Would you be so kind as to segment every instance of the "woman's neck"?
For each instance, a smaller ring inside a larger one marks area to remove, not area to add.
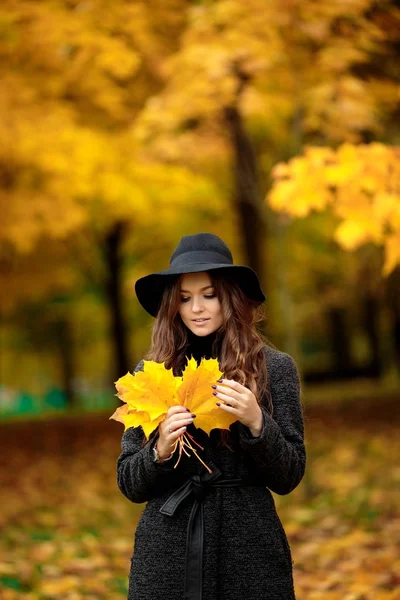
[[[206,336],[198,336],[189,330],[188,331],[188,344],[187,355],[194,357],[199,364],[202,358],[216,358],[213,354],[213,345],[216,339],[217,335],[216,331]]]

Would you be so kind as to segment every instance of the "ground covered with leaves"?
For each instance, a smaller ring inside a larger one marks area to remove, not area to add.
[[[0,552],[0,600],[59,600],[117,600],[126,598],[129,563],[132,551],[135,524],[144,505],[134,505],[124,498],[116,487],[115,462],[119,452],[122,429],[105,416],[0,425],[3,450],[0,456],[0,481],[2,493]],[[359,402],[347,405],[305,407],[308,465],[305,478],[293,493],[284,497],[275,496],[278,510],[288,535],[293,555],[297,600],[400,600],[400,522],[399,505],[400,471],[399,405],[398,398],[390,398],[384,402]]]

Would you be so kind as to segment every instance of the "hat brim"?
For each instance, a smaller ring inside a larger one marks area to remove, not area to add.
[[[137,280],[135,284],[135,291],[138,299],[143,308],[152,316],[156,317],[158,313],[164,291],[167,284],[173,281],[183,274],[207,271],[219,271],[235,281],[240,287],[245,295],[252,300],[259,304],[263,303],[266,298],[261,288],[259,280],[256,273],[249,267],[241,265],[236,265],[201,263],[197,263],[192,265],[179,268],[171,268],[167,270],[147,275]]]

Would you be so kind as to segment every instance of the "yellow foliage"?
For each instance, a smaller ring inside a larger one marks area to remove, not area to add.
[[[294,158],[287,163],[277,165],[273,171],[274,184],[266,199],[274,210],[285,212],[294,217],[302,217],[314,210],[322,210],[330,205],[341,221],[334,234],[335,239],[345,250],[352,250],[367,242],[383,245],[385,252],[384,274],[388,275],[400,261],[400,149],[377,143],[366,145],[358,145],[344,144],[337,149],[309,147],[305,151],[303,156]]]
[[[128,373],[116,382],[117,395],[125,404],[119,407],[110,418],[123,423],[126,429],[141,426],[147,438],[165,417],[169,408],[178,405],[185,407],[196,414],[196,427],[203,430],[209,434],[212,429],[219,428],[227,429],[236,419],[233,415],[216,408],[215,398],[212,393],[212,386],[223,376],[216,359],[203,359],[198,367],[195,359],[191,357],[181,377],[175,377],[170,369],[166,369],[164,364],[145,360],[143,371],[138,371],[134,376]],[[186,432],[176,441],[175,448],[179,445],[180,449],[178,464],[183,450],[187,453],[185,446],[190,448],[208,470],[189,440],[198,445],[192,437]]]
[[[18,255],[37,259],[38,249],[47,244],[73,245],[77,234],[91,229],[99,239],[117,222],[134,221],[136,229],[145,228],[162,219],[165,229],[176,219],[176,211],[190,203],[193,208],[204,207],[204,198],[218,199],[216,186],[207,178],[182,167],[174,167],[149,158],[133,139],[131,126],[143,105],[164,82],[163,65],[167,56],[176,50],[179,35],[185,24],[186,3],[182,0],[167,0],[158,6],[141,3],[114,2],[112,6],[99,0],[82,7],[72,3],[3,0],[0,10],[0,169],[2,182],[0,193],[0,249],[7,256],[3,270],[9,280],[7,301],[10,306],[21,298],[21,294],[13,295],[12,290],[20,287],[20,279],[14,283],[16,259],[21,268],[25,262]],[[42,290],[53,288],[54,273],[51,267],[39,277],[50,281]],[[25,297],[30,289],[25,284]],[[67,271],[72,262],[69,256]]]
[[[144,369],[134,375],[128,373],[116,382],[117,395],[125,404],[117,409],[111,418],[121,422],[125,424],[125,428],[141,425],[140,418],[144,419],[144,429],[147,437],[157,426],[160,418],[164,418],[169,408],[178,405],[183,406],[196,413],[196,426],[209,434],[213,428],[228,428],[235,420],[232,415],[217,409],[211,386],[223,376],[216,359],[203,359],[198,367],[195,359],[191,358],[188,362],[181,377],[175,377],[170,369],[166,369],[164,363],[144,360]],[[127,424],[134,412],[137,413],[138,425]]]
[[[400,13],[393,5],[385,5],[377,17],[374,0],[352,0],[334,3],[293,0],[283,5],[277,0],[247,0],[220,0],[213,3],[197,3],[188,12],[188,25],[182,38],[180,50],[167,58],[165,64],[168,80],[162,91],[145,106],[134,126],[138,139],[147,140],[158,154],[164,154],[166,159],[188,161],[186,140],[190,134],[194,153],[202,152],[202,144],[194,144],[193,140],[204,140],[208,131],[227,133],[222,110],[235,103],[249,120],[256,116],[273,141],[280,149],[284,143],[291,143],[294,129],[299,128],[302,134],[310,133],[335,142],[360,142],[365,131],[381,133],[383,119],[395,112],[398,104],[398,82],[389,69],[376,69],[377,60],[390,64],[396,60],[393,42],[400,37]],[[195,130],[188,134],[184,125],[193,119],[197,124]]]

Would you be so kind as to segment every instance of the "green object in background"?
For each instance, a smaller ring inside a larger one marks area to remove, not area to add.
[[[0,576],[0,583],[6,587],[6,588],[10,588],[16,590],[21,590],[22,586],[19,580],[15,577],[5,575],[1,575],[3,576]]]
[[[19,396],[16,407],[16,412],[19,413],[24,413],[28,412],[30,413],[35,412],[35,405],[36,405],[34,397],[26,393],[23,393]]]
[[[81,393],[80,397],[80,401],[82,406],[85,410],[101,410],[106,409],[115,410],[116,406],[118,406],[118,402],[115,397],[112,391],[108,390],[93,389],[86,393]]]
[[[0,416],[13,416],[25,414],[36,414],[41,412],[41,404],[39,398],[25,391],[20,392],[0,386]]]
[[[56,388],[52,388],[45,394],[44,399],[44,405],[45,409],[48,408],[59,410],[65,410],[67,403],[65,394],[60,390]]]
[[[68,413],[71,408],[68,403],[66,395],[62,390],[56,387],[51,387],[41,396],[31,394],[25,391],[10,390],[0,387],[0,418],[19,417],[24,416],[54,414],[54,412],[61,413]],[[113,412],[118,404],[112,392],[108,389],[97,389],[78,394],[77,403],[74,408],[81,412],[88,412],[102,410],[108,410]]]

